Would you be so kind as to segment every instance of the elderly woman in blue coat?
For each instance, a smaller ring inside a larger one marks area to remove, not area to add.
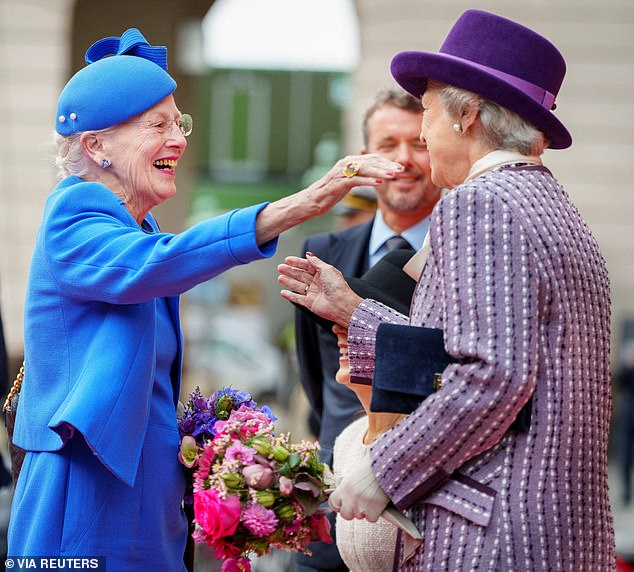
[[[172,94],[177,85],[166,71],[166,48],[150,46],[139,31],[131,28],[122,35],[97,41],[86,53],[87,64],[70,79],[59,97],[56,115],[57,163],[63,177],[47,200],[33,255],[26,298],[25,329],[26,372],[14,434],[15,443],[28,451],[16,487],[9,532],[10,556],[104,556],[109,570],[183,571],[183,554],[187,538],[187,523],[181,505],[185,483],[177,457],[179,442],[176,415],[181,373],[182,341],[178,311],[178,295],[234,266],[273,255],[280,232],[328,210],[356,184],[372,185],[400,170],[400,165],[374,155],[342,158],[324,177],[304,190],[273,203],[255,205],[205,221],[177,235],[160,232],[150,210],[175,194],[175,171],[192,127],[191,118],[179,111]]]

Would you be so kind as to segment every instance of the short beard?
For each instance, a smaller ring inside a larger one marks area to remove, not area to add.
[[[425,196],[423,193],[421,201],[421,195],[406,194],[393,193],[391,194],[386,194],[382,201],[389,209],[396,212],[407,213],[414,212],[421,209],[427,201],[425,200]]]

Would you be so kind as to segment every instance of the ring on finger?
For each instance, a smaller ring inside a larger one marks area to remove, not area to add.
[[[310,285],[306,285],[304,292],[304,295],[307,295],[309,291],[310,287]]]
[[[349,178],[352,177],[356,176],[359,172],[360,168],[358,164],[355,162],[347,162],[343,170],[343,172],[344,176]]]

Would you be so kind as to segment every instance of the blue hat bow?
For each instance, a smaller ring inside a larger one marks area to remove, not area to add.
[[[148,60],[158,65],[164,70],[168,70],[167,61],[167,49],[163,46],[151,46],[137,28],[130,28],[123,33],[121,37],[114,36],[101,39],[93,44],[86,52],[85,57],[87,64],[91,64],[105,57],[115,55],[130,55],[140,57]]]

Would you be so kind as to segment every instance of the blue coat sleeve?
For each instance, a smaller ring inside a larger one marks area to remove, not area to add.
[[[255,220],[264,204],[237,210],[205,221],[179,234],[140,232],[138,226],[119,199],[109,190],[97,183],[80,183],[57,192],[49,202],[41,232],[44,251],[54,278],[69,296],[85,300],[97,300],[118,304],[137,303],[159,296],[178,295],[234,266],[273,255],[278,240],[271,241],[261,249],[256,245]]]

